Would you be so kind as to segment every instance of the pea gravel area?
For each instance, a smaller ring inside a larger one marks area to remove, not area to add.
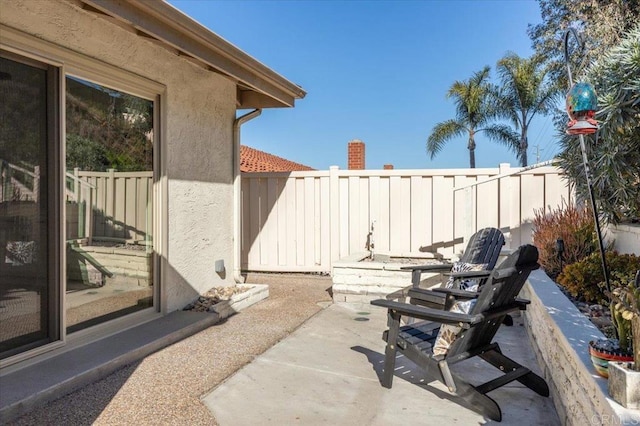
[[[119,370],[103,379],[65,396],[15,420],[12,425],[217,425],[216,421],[200,399],[242,367],[290,334],[309,318],[331,303],[330,289],[332,280],[328,277],[297,274],[248,274],[247,283],[269,284],[268,298],[213,326]]]

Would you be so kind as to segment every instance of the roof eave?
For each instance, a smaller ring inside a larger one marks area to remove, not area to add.
[[[195,58],[213,71],[220,73],[232,79],[239,86],[237,104],[239,109],[250,108],[293,107],[296,99],[303,99],[307,93],[299,86],[280,75],[164,1],[115,0],[80,0],[91,9],[103,13],[134,27],[137,33],[157,40],[175,49],[181,54]]]

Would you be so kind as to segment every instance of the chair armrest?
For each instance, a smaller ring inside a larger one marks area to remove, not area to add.
[[[449,294],[457,298],[468,299],[472,299],[478,297],[480,293],[478,292],[474,292],[465,290],[450,288],[435,288],[431,291],[439,293]]]
[[[499,309],[478,314],[472,315],[440,310],[422,306],[419,306],[382,299],[377,299],[370,302],[372,305],[384,307],[401,315],[437,322],[444,324],[454,324],[465,328],[469,328],[474,325],[489,320],[500,317],[514,311],[521,309],[521,304],[517,301]]]
[[[492,271],[488,270],[484,270],[480,271],[466,271],[443,273],[443,275],[448,276],[455,278],[485,278],[490,276]]]
[[[440,307],[441,310],[444,307],[446,299],[446,295],[441,293],[437,293],[433,291],[428,289],[417,288],[413,288],[409,290],[407,295],[410,299],[410,303],[420,305],[427,304],[424,306],[434,307],[429,305],[435,305]]]
[[[391,301],[384,299],[377,299],[370,302],[373,305],[383,307],[402,315],[447,324],[454,324],[469,329],[469,325],[478,322],[483,317],[479,315],[471,315],[439,310],[422,306],[419,306]]]
[[[408,270],[417,271],[415,270],[424,271],[444,271],[451,270],[453,264],[429,264],[425,265],[406,266],[399,268],[402,270]]]

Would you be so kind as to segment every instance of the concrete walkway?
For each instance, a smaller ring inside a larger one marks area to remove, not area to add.
[[[292,334],[249,364],[203,399],[221,426],[233,426],[263,424],[284,425],[422,425],[453,424],[467,425],[492,423],[476,413],[461,406],[458,398],[449,394],[444,385],[429,380],[406,358],[399,359],[392,389],[384,389],[379,383],[384,355],[384,342],[380,339],[386,323],[386,310],[366,304],[333,304],[312,318]],[[551,400],[540,396],[516,382],[490,393],[503,410],[503,425],[555,425],[560,424]],[[520,318],[516,318],[514,327],[501,327],[498,339],[505,354],[535,370],[539,370],[532,356]],[[469,360],[456,366],[455,370],[480,380],[496,377],[494,368],[482,361]]]

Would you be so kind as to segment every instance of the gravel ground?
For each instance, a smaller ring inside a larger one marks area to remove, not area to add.
[[[250,274],[246,282],[269,284],[269,298],[216,325],[151,355],[140,361],[117,371],[103,379],[40,408],[12,423],[16,425],[189,425],[217,425],[216,421],[199,399],[242,367],[284,338],[331,301],[329,291],[332,281],[327,277],[302,275]]]

